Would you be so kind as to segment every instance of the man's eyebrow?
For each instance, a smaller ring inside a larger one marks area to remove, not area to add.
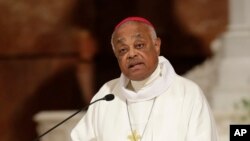
[[[133,37],[132,35],[132,38],[141,39],[143,38],[141,34],[140,33],[136,33]]]
[[[118,44],[123,44],[125,40],[125,38],[121,38],[123,37],[117,39],[114,41]]]
[[[117,38],[115,41],[116,44],[125,44],[123,43],[127,40],[123,37],[119,37],[121,38]],[[142,37],[141,33],[137,33],[130,38],[140,39],[143,39],[143,35]]]

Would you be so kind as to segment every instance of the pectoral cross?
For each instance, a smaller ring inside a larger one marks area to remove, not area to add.
[[[137,134],[136,130],[134,130],[131,135],[128,135],[128,139],[131,141],[139,141],[141,138],[142,137],[138,134]]]

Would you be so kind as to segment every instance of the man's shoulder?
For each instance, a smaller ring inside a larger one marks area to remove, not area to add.
[[[115,86],[116,88],[119,83],[119,78],[115,78],[115,79],[110,80],[103,84],[103,85],[100,90],[105,89],[109,89],[109,91],[113,91],[115,88]]]
[[[108,81],[103,85],[107,85],[111,86],[116,84],[119,83],[119,78],[116,78]]]
[[[99,90],[96,95],[104,96],[103,95],[103,94],[107,94],[112,93],[117,86],[118,86],[119,82],[119,78],[115,78],[115,79],[110,80],[103,84],[101,88]]]
[[[180,95],[187,97],[195,97],[199,96],[198,97],[203,93],[201,89],[196,83],[191,80],[179,75],[178,74],[173,84],[172,89],[173,90],[179,92]]]
[[[193,81],[189,79],[179,75],[178,74],[176,79],[178,80],[175,82],[178,82],[178,85],[184,86],[190,88],[194,88],[199,89],[199,86],[197,85],[198,84]]]

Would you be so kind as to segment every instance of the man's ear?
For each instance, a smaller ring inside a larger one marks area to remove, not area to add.
[[[154,45],[156,49],[158,55],[160,55],[160,50],[161,44],[161,40],[158,36],[157,39],[155,41]]]

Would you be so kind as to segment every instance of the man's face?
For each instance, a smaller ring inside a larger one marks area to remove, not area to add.
[[[158,62],[158,57],[160,53],[160,46],[161,42],[159,38],[153,39],[151,35],[150,30],[148,26],[142,23],[128,22],[118,28],[115,32],[113,38],[114,52],[116,57],[117,57],[119,65],[121,70],[125,76],[132,80],[138,81],[143,80],[150,76],[153,73],[157,66]]]

